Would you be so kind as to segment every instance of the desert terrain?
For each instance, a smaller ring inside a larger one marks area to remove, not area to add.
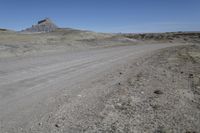
[[[174,132],[183,133],[200,133],[200,33],[196,32],[153,33],[139,34],[117,34],[99,33],[88,31],[78,30],[67,28],[57,28],[52,31],[44,32],[30,32],[30,30],[19,32],[4,29],[0,29],[0,133],[69,133],[84,132],[131,133],[135,132],[170,133]],[[37,30],[37,25],[33,30]]]

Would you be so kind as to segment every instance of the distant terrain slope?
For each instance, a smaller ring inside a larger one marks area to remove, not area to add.
[[[19,32],[5,29],[0,29],[0,133],[74,133],[78,132],[123,133],[150,133],[200,133],[200,127],[200,32],[179,32],[157,33],[132,34],[112,33],[100,33],[69,28],[60,28],[49,19],[45,19],[40,21],[35,25]]]

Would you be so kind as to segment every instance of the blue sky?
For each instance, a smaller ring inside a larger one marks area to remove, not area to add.
[[[39,20],[48,17],[52,19],[58,26],[63,27],[69,27],[73,28],[90,30],[100,32],[154,32],[177,31],[200,31],[200,0],[0,0],[0,27],[9,29],[20,30],[29,27],[34,24]]]

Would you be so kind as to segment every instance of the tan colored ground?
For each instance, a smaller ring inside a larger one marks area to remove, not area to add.
[[[119,69],[120,77],[124,77],[124,81],[120,81],[112,87],[115,91],[110,94],[105,101],[102,111],[98,115],[97,120],[92,124],[86,126],[86,132],[126,132],[130,133],[134,132],[171,133],[196,133],[200,132],[200,60],[199,56],[200,50],[200,45],[192,45],[188,46],[181,46],[169,48],[157,51],[155,53],[139,59],[131,65],[127,65],[124,69]],[[104,82],[106,82],[106,78]]]
[[[118,34],[103,34],[85,31],[69,30],[60,30],[52,33],[22,34],[11,32],[5,32],[1,31],[0,36],[0,132],[16,133],[31,132],[36,133],[40,132],[44,133],[89,132],[200,132],[200,109],[199,105],[200,69],[200,50],[198,40],[187,36],[187,42],[184,37],[177,39],[169,39],[160,40],[144,38],[135,37]]]
[[[24,56],[43,53],[50,53],[58,51],[67,51],[65,52],[77,51],[102,47],[108,47],[122,45],[127,45],[134,44],[136,40],[132,39],[128,39],[124,37],[118,37],[116,38],[114,34],[97,33],[93,32],[86,31],[82,31],[70,29],[59,29],[55,31],[48,33],[20,33],[9,31],[0,31],[0,58],[4,57],[23,56]]]

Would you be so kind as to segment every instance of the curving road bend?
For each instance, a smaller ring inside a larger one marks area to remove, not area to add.
[[[19,57],[7,59],[0,59],[0,131],[7,132],[20,132],[20,130],[27,129],[36,121],[43,117],[46,113],[50,112],[56,108],[56,103],[52,99],[55,97],[59,97],[59,92],[62,92],[62,90],[66,90],[68,95],[70,95],[71,99],[80,95],[83,88],[77,87],[83,82],[88,83],[92,78],[97,77],[103,72],[109,71],[118,65],[129,61],[145,55],[159,49],[175,46],[171,44],[170,45],[162,44],[153,44],[147,45],[124,46],[100,49],[83,51],[82,52],[68,53],[59,52],[49,55],[43,55],[24,57]],[[71,103],[78,104],[77,101],[72,100]],[[91,99],[86,102],[95,101],[95,99]],[[90,92],[95,93],[95,89]],[[74,104],[69,104],[68,108]]]

